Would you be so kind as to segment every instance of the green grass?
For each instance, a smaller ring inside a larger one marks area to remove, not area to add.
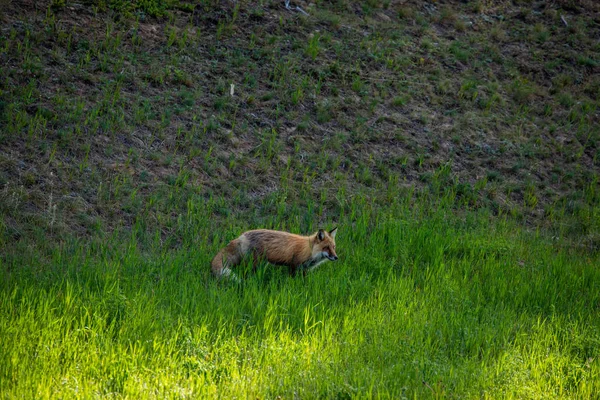
[[[249,226],[232,220],[226,226],[213,226],[208,218],[217,204],[193,205],[179,220],[177,228],[183,240],[179,249],[160,247],[161,236],[148,235],[143,226],[135,226],[129,237],[112,237],[90,243],[71,242],[44,255],[31,249],[27,255],[3,262],[0,289],[0,391],[9,398],[95,397],[100,396],[190,398],[202,397],[281,398],[448,397],[475,398],[592,398],[600,389],[600,318],[597,310],[600,303],[600,258],[561,246],[561,239],[531,231],[483,212],[468,212],[459,217],[449,206],[424,201],[412,206],[408,200],[376,210],[359,199],[348,202],[348,212],[339,219],[338,247],[341,261],[325,264],[305,278],[292,278],[268,265],[238,284],[215,281],[209,274],[209,260],[221,245]],[[311,216],[300,213],[285,227],[272,220],[268,225],[298,231]],[[146,242],[151,250],[143,251],[139,244]]]
[[[0,12],[0,314],[0,392],[3,398],[177,397],[312,398],[595,398],[599,389],[600,131],[598,127],[600,6],[593,2],[445,2],[441,5],[412,2],[314,2],[302,13],[286,10],[282,2],[238,2],[155,0],[85,2],[54,0],[48,3],[4,2]],[[220,247],[246,229],[263,227],[309,233],[338,224],[339,262],[327,264],[303,280],[266,266],[237,285],[213,280],[208,263]]]

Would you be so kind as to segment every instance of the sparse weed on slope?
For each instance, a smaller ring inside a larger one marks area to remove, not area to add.
[[[0,61],[4,72],[0,84],[0,213],[7,219],[6,242],[15,237],[33,238],[40,230],[53,242],[74,231],[87,236],[133,224],[143,209],[148,222],[169,230],[192,196],[220,195],[234,200],[233,212],[262,204],[288,172],[290,197],[335,196],[340,185],[350,194],[385,186],[391,177],[427,193],[435,171],[448,167],[452,179],[447,181],[472,207],[489,208],[525,221],[539,221],[559,206],[578,220],[588,207],[598,207],[598,198],[584,195],[591,181],[597,186],[599,166],[598,98],[600,53],[596,42],[599,7],[593,2],[545,2],[533,6],[523,3],[448,2],[442,5],[413,2],[315,2],[306,15],[286,9],[283,2],[147,1],[74,2],[62,1],[35,3],[9,2],[0,15],[5,29],[0,32]],[[46,214],[49,198],[60,192],[53,217]],[[317,176],[309,190],[302,186],[306,172]],[[155,195],[168,192],[177,185],[178,196]],[[335,174],[334,185],[322,177]]]

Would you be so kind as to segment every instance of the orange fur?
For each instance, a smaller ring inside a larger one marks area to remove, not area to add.
[[[285,232],[261,229],[248,231],[232,241],[217,253],[211,263],[212,273],[219,277],[231,274],[231,269],[238,265],[247,257],[252,257],[255,264],[259,259],[264,259],[273,264],[287,266],[293,275],[300,270],[305,273],[327,259],[334,261],[338,259],[335,250],[335,238],[337,227],[329,232],[321,230],[310,236],[303,236]]]

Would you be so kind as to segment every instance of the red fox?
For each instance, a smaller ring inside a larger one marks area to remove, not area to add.
[[[264,259],[272,264],[288,266],[290,274],[294,275],[298,272],[305,274],[323,262],[329,260],[334,261],[338,259],[335,249],[335,239],[337,227],[328,232],[322,229],[310,236],[302,236],[286,232],[262,229],[248,231],[230,242],[227,246],[220,250],[211,262],[212,272],[217,277],[226,277],[232,274],[232,268],[240,264],[245,257],[251,257],[256,265],[257,260]]]

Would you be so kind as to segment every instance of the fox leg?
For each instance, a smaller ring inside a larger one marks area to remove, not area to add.
[[[294,277],[299,273],[297,272],[302,272],[305,276],[305,270],[302,266],[302,265],[297,263],[295,258],[297,257],[293,256],[292,261],[289,265],[289,267],[288,271],[290,276]]]

